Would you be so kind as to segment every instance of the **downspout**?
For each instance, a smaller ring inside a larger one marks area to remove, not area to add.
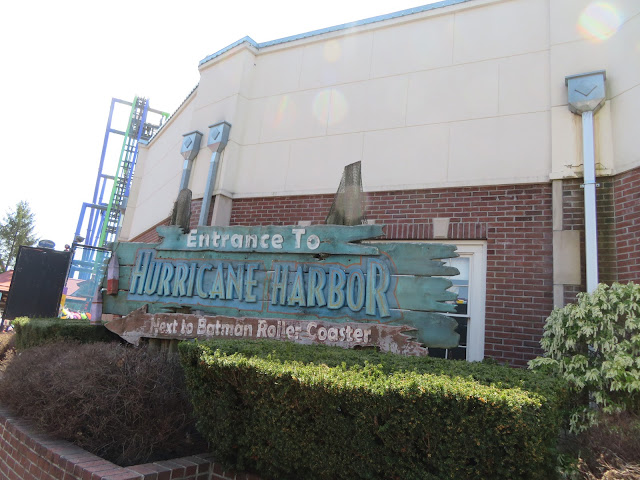
[[[224,149],[228,141],[229,133],[231,125],[226,122],[223,122],[209,126],[208,147],[212,152],[207,181],[205,187],[198,225],[205,226],[207,223],[212,197],[216,181],[220,155]]]
[[[584,190],[586,268],[587,286],[587,292],[592,293],[598,285],[598,254],[597,231],[596,190],[596,180],[594,134],[594,114],[605,104],[605,84],[606,72],[602,70],[588,73],[574,75],[565,77],[565,83],[568,88],[568,105],[571,112],[582,117],[582,130],[584,182],[582,186]]]
[[[180,183],[179,192],[188,188],[191,172],[193,161],[196,157],[200,148],[202,133],[198,131],[192,131],[194,132],[187,133],[183,135],[183,141],[181,147],[181,154],[184,159],[182,176]]]

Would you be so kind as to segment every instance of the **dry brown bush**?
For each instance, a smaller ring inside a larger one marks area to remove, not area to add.
[[[0,372],[4,371],[7,365],[15,353],[15,332],[0,332]]]
[[[81,344],[61,342],[25,350],[12,359],[0,383],[0,401],[15,414],[33,421],[42,429],[55,436],[69,441],[99,456],[122,466],[206,452],[207,446],[196,433],[190,403],[186,395],[183,373],[176,355],[125,347],[114,343]]]
[[[599,424],[591,428],[577,437],[577,445],[582,453],[579,468],[584,477],[589,480],[621,480],[640,479],[640,416],[629,413],[614,414],[601,417]]]

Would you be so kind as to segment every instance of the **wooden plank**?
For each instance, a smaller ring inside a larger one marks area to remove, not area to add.
[[[325,321],[308,322],[289,318],[276,318],[270,319],[247,317],[211,316],[187,314],[161,314],[147,313],[147,309],[143,307],[122,318],[113,320],[107,324],[107,328],[131,343],[137,345],[141,338],[190,340],[196,338],[204,340],[215,338],[267,339],[289,341],[304,344],[322,344],[350,348],[377,347],[382,351],[410,355],[426,355],[429,351],[404,333],[411,329],[404,326],[396,326],[366,323],[337,324]]]
[[[458,270],[454,267],[445,267],[440,259],[454,258],[458,256],[455,245],[443,244],[400,242],[395,243],[375,242],[374,244],[379,248],[382,255],[386,255],[394,264],[398,274],[417,275],[432,275],[453,276],[459,274]]]
[[[207,251],[243,253],[267,253],[286,254],[293,253],[378,255],[378,248],[373,245],[351,243],[358,241],[381,237],[382,233],[382,225],[361,225],[351,227],[330,225],[304,226],[235,226],[231,227],[215,226],[200,226],[186,234],[177,226],[163,226],[157,227],[158,234],[164,237],[162,241],[156,248],[160,250],[179,251]]]
[[[330,264],[310,264],[298,265],[288,262],[278,262],[278,274],[285,288],[276,288],[275,280],[276,272],[257,269],[251,271],[251,277],[244,271],[247,265],[262,266],[257,263],[233,262],[158,262],[152,264],[141,279],[136,280],[136,291],[129,294],[131,301],[171,303],[179,302],[191,306],[230,306],[252,311],[265,311],[257,306],[257,302],[268,301],[277,296],[279,306],[271,307],[283,314],[302,313],[314,302],[325,305],[330,303],[330,295],[340,295],[342,304],[354,304],[359,294],[361,302],[368,301],[370,272],[358,264],[353,268],[342,269]],[[395,275],[388,271],[389,285],[382,293],[391,308],[412,309],[426,311],[453,311],[453,307],[442,302],[455,300],[455,294],[446,291],[452,284],[445,278]],[[123,289],[128,289],[133,267],[121,267],[122,274],[121,283]],[[333,290],[332,268],[343,276],[341,288]],[[335,307],[336,312],[324,312],[328,316],[334,316],[349,312],[346,308]],[[247,301],[242,298],[247,295],[249,278],[254,285],[249,292],[257,298]],[[320,278],[323,288],[317,288],[317,295],[311,296],[312,284],[317,284]],[[231,287],[228,276],[232,271],[240,280]],[[216,290],[221,293],[215,296],[213,286],[219,272],[220,265],[220,281]],[[178,269],[180,265],[183,270],[183,281],[178,286]],[[162,294],[150,293],[147,287],[154,284],[158,287],[150,292],[162,290]],[[316,269],[315,277],[311,279],[309,269]],[[327,309],[314,309],[319,316]],[[164,270],[167,265],[170,272],[165,278]],[[201,278],[199,272],[204,268],[208,269]],[[359,277],[352,283],[351,274]],[[147,256],[145,262],[150,263],[151,257]],[[199,296],[197,290],[200,285],[202,289]],[[153,252],[144,250],[149,256]],[[297,287],[298,295],[293,299]],[[196,278],[204,280],[199,284]],[[163,278],[172,279],[163,282]],[[368,291],[360,293],[360,289]]]
[[[153,249],[156,244],[145,243],[137,242],[117,242],[114,247],[114,251],[115,255],[117,255],[120,266],[127,265],[134,265],[136,256],[139,249]]]
[[[139,308],[148,305],[150,313],[159,313],[180,311],[185,312],[202,312],[209,315],[242,316],[258,316],[262,318],[297,318],[303,320],[319,320],[328,319],[333,322],[340,323],[347,323],[352,321],[377,323],[402,324],[405,320],[412,323],[415,318],[421,319],[424,312],[413,312],[396,308],[390,308],[390,316],[382,319],[372,317],[363,312],[357,314],[346,309],[330,311],[321,311],[310,309],[295,308],[293,312],[280,310],[267,302],[261,302],[252,310],[239,308],[235,305],[186,305],[175,302],[162,303],[158,302],[152,303],[141,301],[132,301],[128,299],[126,292],[120,291],[118,296],[104,296],[104,312],[120,315],[126,315]]]
[[[398,307],[407,310],[453,312],[456,307],[442,302],[457,300],[457,295],[446,290],[453,285],[449,279],[434,277],[402,276],[398,276],[395,294]]]
[[[376,247],[379,248],[381,254],[392,261],[398,274],[440,276],[451,276],[459,273],[455,267],[444,266],[442,261],[433,259],[442,258],[456,257],[455,245],[443,245],[408,243],[395,244],[375,243]],[[200,259],[239,261],[248,259],[246,253],[222,252],[207,251],[189,252],[181,252],[157,251],[157,258],[175,258],[187,260],[196,260]],[[325,255],[306,253],[308,254],[293,254],[287,255],[287,260],[293,262],[314,262],[324,264],[335,263],[348,266],[364,262],[360,255],[346,254]],[[119,243],[116,250],[120,265],[133,265],[138,250],[153,248],[153,244],[137,243]],[[282,260],[282,255],[270,253],[253,253],[250,258],[264,263],[269,266],[273,260]]]
[[[390,325],[399,324],[408,326],[416,330],[410,333],[426,346],[433,348],[454,348],[458,346],[459,342],[459,335],[455,330],[457,323],[454,319],[437,313],[424,312],[404,311],[401,319],[385,323]]]

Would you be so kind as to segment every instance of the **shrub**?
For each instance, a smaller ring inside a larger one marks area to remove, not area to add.
[[[626,412],[612,415],[600,415],[598,424],[591,427],[577,436],[575,448],[579,448],[580,456],[579,469],[587,479],[613,478],[628,479],[635,479],[640,478],[640,416]]]
[[[6,365],[11,359],[15,352],[15,336],[14,332],[0,332],[0,372],[3,371]]]
[[[183,373],[176,355],[168,355],[106,343],[85,344],[69,343],[56,343],[25,350],[13,359],[0,381],[0,401],[15,414],[31,420],[46,432],[71,442],[103,458],[123,466],[199,453],[206,450],[206,444],[196,443],[195,431],[191,407],[185,392]]]
[[[263,478],[292,479],[345,479],[366,478],[415,479],[548,478],[552,475],[557,419],[563,396],[563,382],[527,372],[499,366],[442,361],[438,359],[401,357],[396,355],[319,346],[307,346],[284,342],[215,340],[203,343],[181,343],[179,348],[200,430],[209,440],[216,458],[230,467],[258,472]],[[442,375],[449,367],[457,376]],[[499,380],[491,385],[492,371]]]
[[[12,321],[16,335],[16,348],[20,350],[63,340],[69,340],[83,343],[123,341],[120,337],[107,329],[102,325],[93,325],[87,320],[76,320],[53,318],[37,318],[19,317]]]
[[[544,357],[533,360],[529,365],[535,369],[552,370],[565,378],[576,391],[576,405],[571,418],[571,431],[578,432],[597,422],[597,412],[589,407],[590,400],[595,402],[605,414],[626,411],[640,413],[640,286],[632,283],[625,285],[614,283],[610,287],[601,283],[592,294],[579,293],[577,302],[553,311],[546,323],[541,344],[545,352]]]

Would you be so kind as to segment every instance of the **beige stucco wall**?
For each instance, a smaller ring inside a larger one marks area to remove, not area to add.
[[[637,147],[637,134],[640,130],[640,122],[637,112],[640,107],[640,3],[636,0],[618,0],[606,2],[619,16],[620,25],[615,34],[601,39],[585,34],[580,25],[580,18],[592,5],[605,3],[581,0],[563,0],[561,2],[550,0],[550,75],[551,97],[553,178],[580,175],[582,170],[581,119],[567,110],[567,90],[563,80],[565,76],[599,70],[606,70],[607,103],[595,116],[596,140],[596,160],[599,173],[606,174],[620,173],[640,165],[640,151]]]
[[[205,134],[201,151],[194,163],[191,185],[195,199],[203,196],[210,156],[206,143],[207,126],[225,120],[232,124],[230,139],[222,160],[215,192],[235,197],[335,192],[344,166],[362,160],[363,185],[366,191],[471,185],[543,182],[581,173],[581,119],[568,111],[564,76],[607,69],[608,101],[596,117],[596,153],[601,173],[612,174],[640,165],[636,139],[640,101],[640,3],[635,0],[612,0],[623,21],[616,34],[606,40],[587,39],[577,28],[579,16],[591,2],[584,0],[476,0],[456,5],[257,49],[245,42],[202,65],[198,89],[141,154],[121,238],[130,239],[166,218],[177,193],[182,167],[180,144],[183,134],[196,129]]]

